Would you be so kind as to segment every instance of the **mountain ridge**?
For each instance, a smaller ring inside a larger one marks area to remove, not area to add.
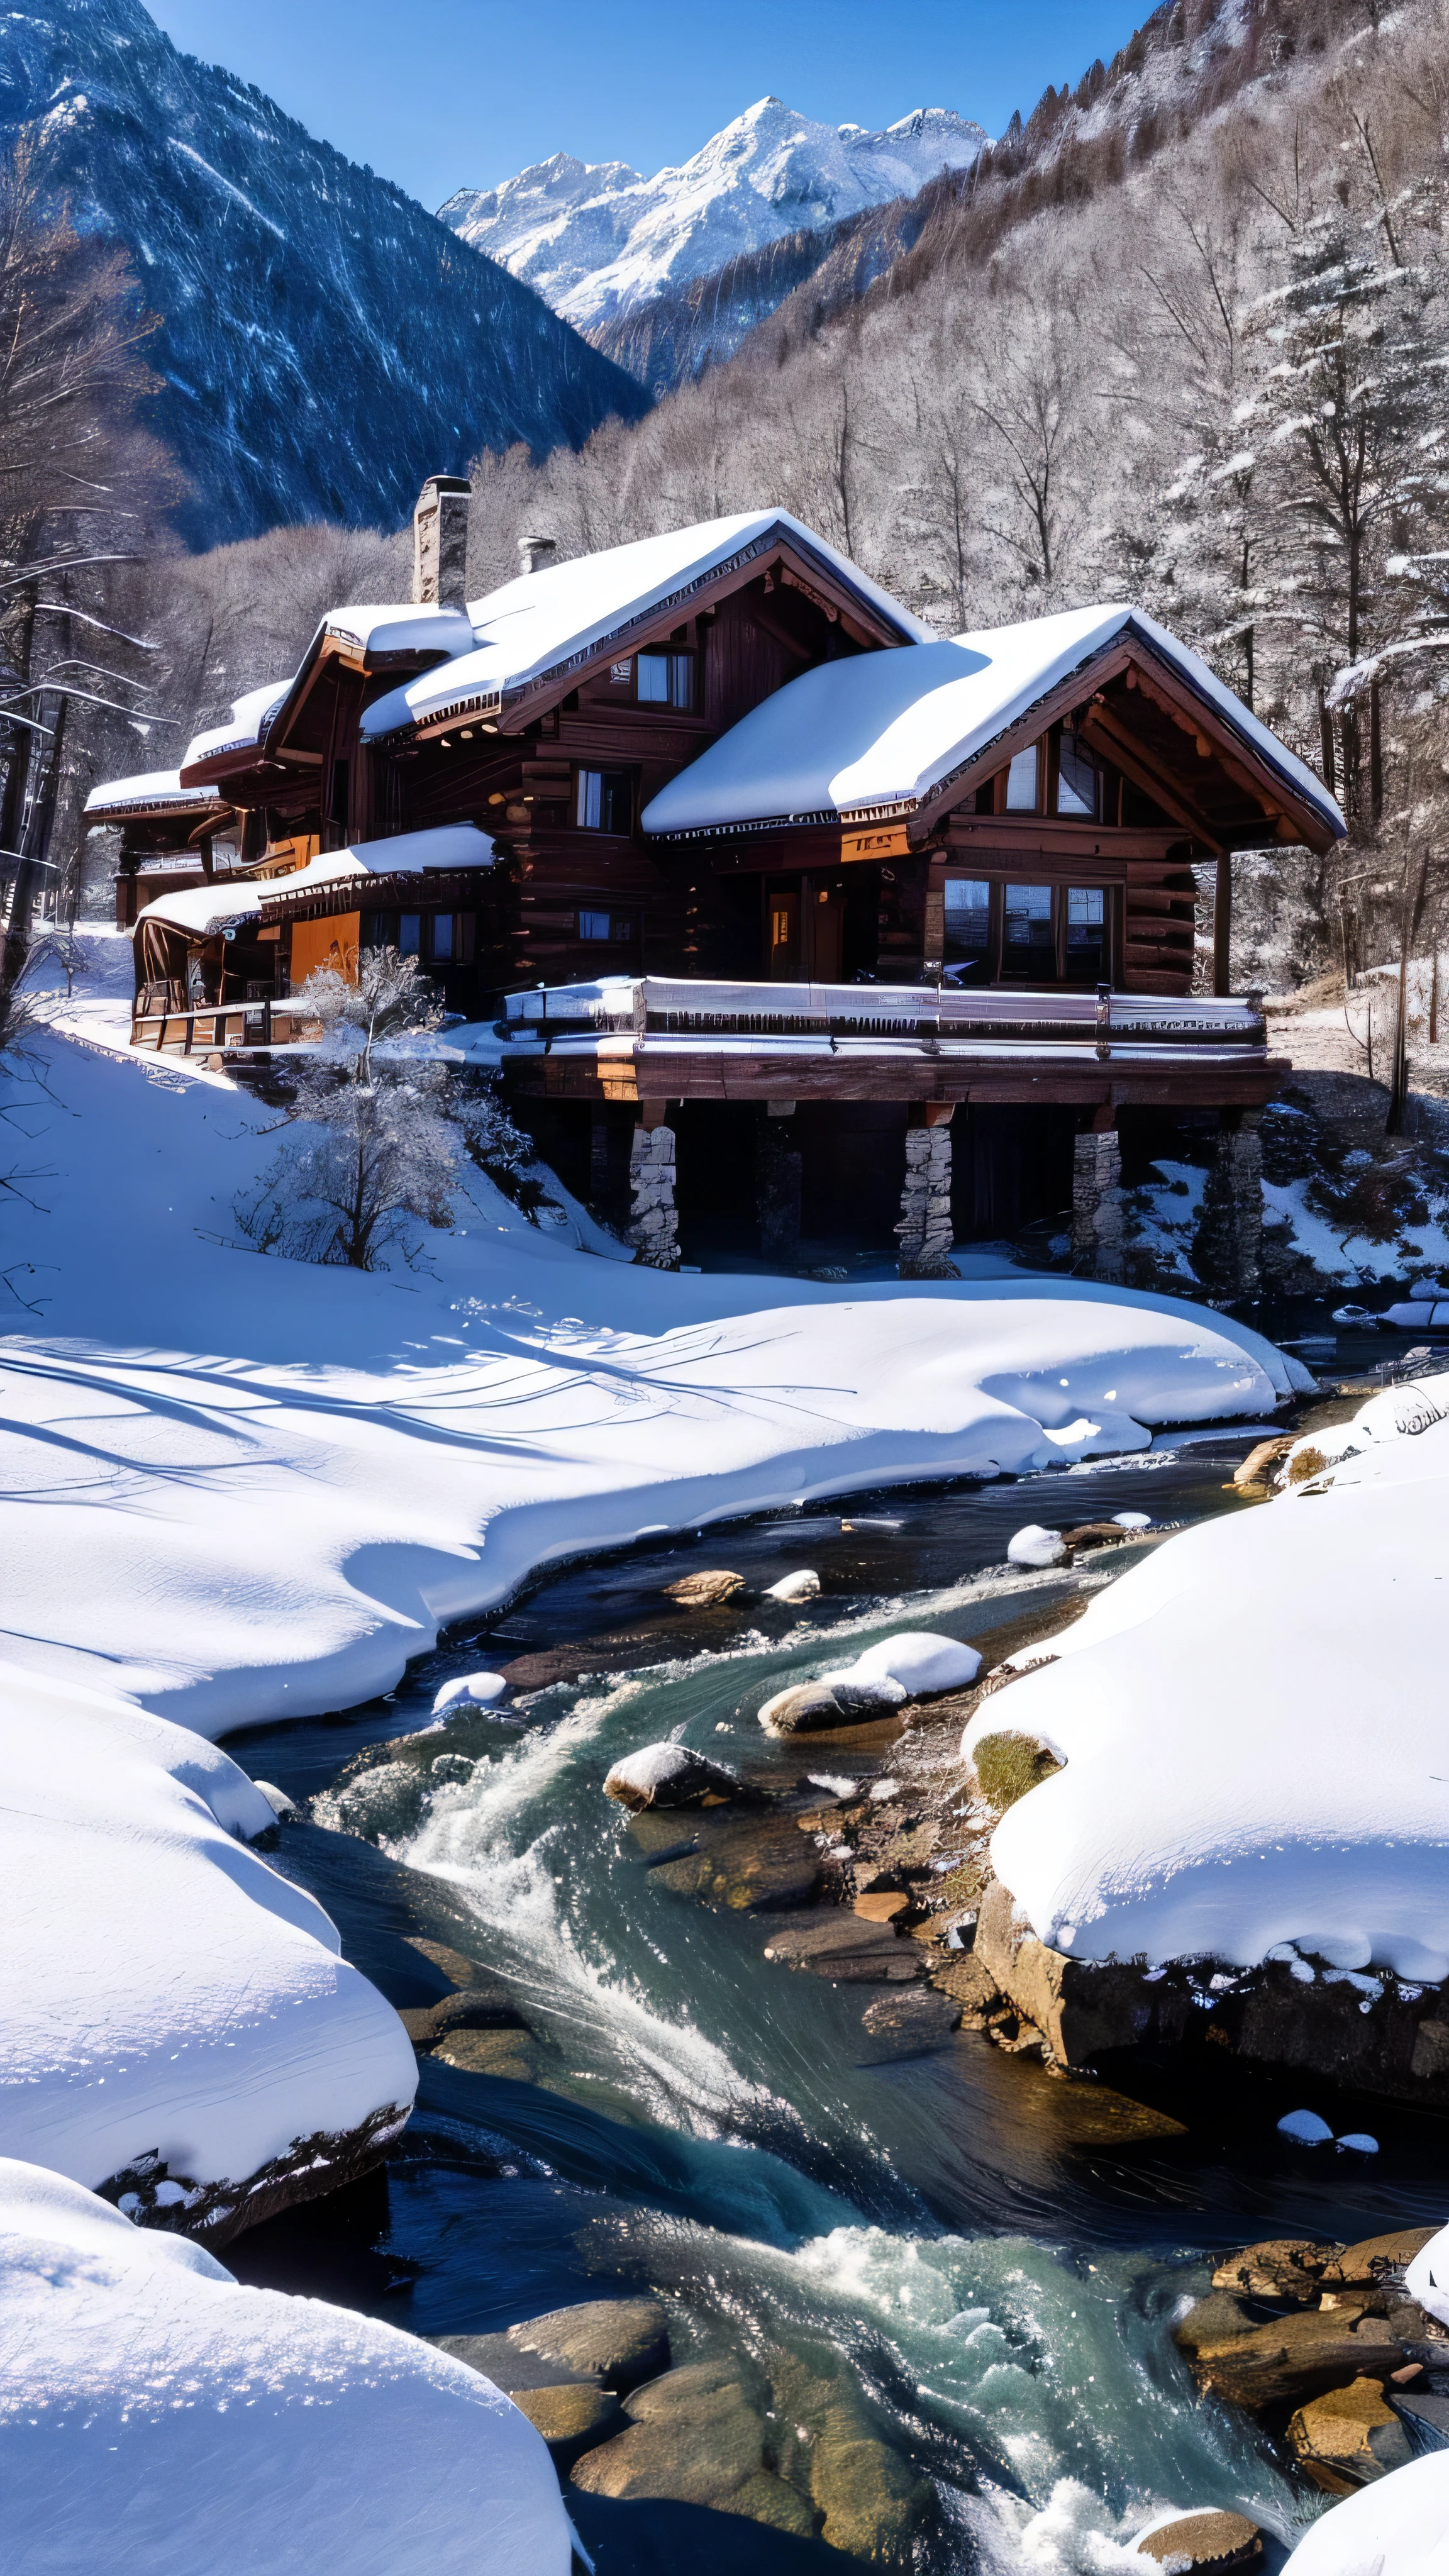
[[[481,448],[575,446],[608,416],[640,417],[650,398],[516,279],[392,185],[314,136],[250,83],[178,51],[137,0],[63,0],[47,9],[17,6],[0,19],[0,139],[35,138],[45,187],[68,202],[78,227],[121,242],[132,253],[141,299],[163,317],[146,354],[163,382],[155,417],[192,488],[175,521],[192,545],[246,537],[283,523],[329,518],[351,524],[400,524],[427,472],[463,470]]]
[[[712,136],[690,160],[645,177],[623,162],[588,164],[561,152],[488,191],[459,189],[439,208],[440,221],[538,289],[556,311],[589,333],[661,295],[685,292],[692,281],[786,238],[827,228],[916,192],[942,170],[968,167],[988,140],[983,128],[946,108],[917,109],[885,129],[820,125],[768,95]]]

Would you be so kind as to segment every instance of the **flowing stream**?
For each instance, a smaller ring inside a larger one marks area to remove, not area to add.
[[[1227,2075],[1203,2097],[1170,2068],[1132,2087],[1141,2120],[1108,2118],[1098,2088],[1062,2082],[972,2033],[907,2062],[871,2063],[860,2014],[881,1988],[835,1984],[764,1961],[768,1923],[670,1893],[600,1783],[620,1755],[669,1735],[778,1786],[889,1777],[890,1756],[766,1739],[754,1712],[774,1688],[904,1626],[975,1637],[1084,1578],[1007,1574],[1005,1540],[1028,1518],[1063,1526],[1133,1508],[1171,1525],[1245,1505],[1224,1486],[1250,1439],[1220,1435],[1020,1483],[909,1489],[686,1538],[563,1573],[494,1624],[447,1641],[385,1701],[341,1718],[247,1731],[228,1746],[248,1770],[304,1798],[323,1791],[358,1748],[424,1727],[442,1679],[571,1640],[626,1634],[634,1667],[544,1688],[506,1716],[467,1720],[468,1756],[437,1777],[420,1819],[369,1842],[313,1824],[284,1828],[278,1864],[314,1888],[340,1925],[346,1950],[399,2006],[433,2001],[444,1986],[408,1938],[460,1945],[506,1980],[534,2037],[512,2075],[424,2061],[417,2113],[385,2178],[251,2232],[227,2256],[245,2278],[337,2297],[423,2335],[486,2332],[567,2302],[652,2288],[669,2306],[673,2354],[843,2353],[876,2428],[934,2482],[937,2503],[917,2552],[924,2568],[1078,2570],[1125,2562],[1112,2547],[1161,2506],[1238,2505],[1287,2543],[1315,2509],[1241,2417],[1199,2397],[1169,2338],[1174,2309],[1206,2286],[1212,2251],[1275,2234],[1349,2238],[1442,2216],[1435,2125],[1374,2106],[1378,2158],[1312,2155],[1278,2138],[1276,2116],[1313,2092]],[[679,2567],[840,2570],[837,2551],[693,2507],[611,2503],[567,2491],[601,2576]],[[713,1565],[747,1577],[745,1605],[682,1617],[660,1587]],[[798,1565],[819,1570],[822,1596],[792,1611],[758,1599],[758,1588]]]

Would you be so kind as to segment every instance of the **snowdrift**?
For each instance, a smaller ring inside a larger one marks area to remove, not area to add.
[[[1057,1660],[992,1698],[966,1732],[966,1749],[1004,1725],[1041,1738],[1067,1767],[1010,1808],[992,1839],[994,1865],[1043,1942],[1077,1957],[1164,1960],[1204,1953],[1247,1967],[1288,1942],[1344,1973],[1379,1965],[1425,1983],[1449,1978],[1449,1724],[1442,1684],[1449,1642],[1449,1377],[1387,1391],[1335,1436],[1305,1444],[1339,1457],[1262,1508],[1212,1522],[1169,1540],[1093,1602],[1082,1619],[1051,1642]]]
[[[50,1165],[44,1212],[26,1218],[20,1288],[39,1308],[1,1347],[0,1548],[10,1573],[9,1655],[27,1671],[127,1695],[212,1736],[240,1723],[353,1704],[391,1686],[443,1623],[496,1605],[545,1561],[650,1533],[891,1480],[1024,1470],[1144,1447],[1156,1427],[1262,1414],[1295,1384],[1290,1363],[1249,1329],[1168,1298],[1039,1278],[830,1289],[747,1277],[674,1278],[583,1257],[529,1225],[477,1174],[459,1191],[456,1231],[431,1234],[419,1269],[372,1277],[267,1259],[230,1242],[232,1199],[270,1156],[269,1114],[223,1079],[54,1039],[34,1152]],[[95,1004],[79,1003],[76,1021],[100,1036]]]
[[[1439,2452],[1410,2463],[1331,2507],[1312,2527],[1288,2560],[1287,2576],[1449,2576],[1449,2453]]]
[[[0,2423],[4,2423],[6,2566],[19,2569],[122,2568],[159,2576],[376,2576],[421,2566],[437,2576],[569,2576],[570,2533],[546,2446],[525,2417],[485,2377],[393,2328],[317,2301],[240,2287],[214,2257],[185,2240],[140,2230],[75,2184],[22,2162],[0,2161]]]
[[[6,1936],[0,1968],[0,2152],[32,2160],[89,2187],[131,2176],[127,2205],[161,2222],[202,2228],[218,2240],[264,2210],[275,2184],[257,2178],[292,2159],[286,2198],[327,2188],[404,2122],[417,2084],[414,2054],[395,2012],[339,1953],[338,1933],[322,1908],[238,1840],[272,1826],[272,1808],[231,1760],[191,1732],[111,1698],[2,1668],[0,1677],[0,1878],[6,1889]]]

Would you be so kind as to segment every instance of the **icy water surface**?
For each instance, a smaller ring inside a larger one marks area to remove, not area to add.
[[[1311,2504],[1278,2471],[1243,2420],[1198,2399],[1169,2339],[1176,2303],[1205,2286],[1209,2251],[1277,2233],[1350,2237],[1441,2215],[1439,2130],[1375,2107],[1376,2162],[1288,2150],[1273,2123],[1300,2095],[1220,2080],[1200,2099],[1178,2078],[1133,2085],[1139,2103],[1171,2111],[1182,2131],[1123,2140],[1091,2086],[1069,2085],[967,2033],[931,2057],[871,2065],[859,2016],[880,1987],[836,1986],[765,1962],[769,1923],[676,1897],[654,1875],[601,1780],[623,1752],[670,1735],[785,1788],[814,1771],[836,1782],[888,1775],[890,1755],[765,1739],[754,1712],[774,1688],[904,1625],[976,1638],[1077,1581],[1003,1575],[1006,1538],[1028,1518],[1059,1526],[1135,1508],[1174,1524],[1245,1505],[1223,1486],[1249,1441],[1240,1434],[1014,1484],[909,1489],[729,1529],[567,1571],[501,1619],[422,1660],[390,1700],[342,1719],[255,1730],[229,1741],[236,1758],[299,1797],[320,1791],[360,1746],[425,1725],[442,1678],[587,1637],[628,1666],[542,1689],[507,1719],[468,1722],[473,1776],[435,1789],[421,1825],[383,1849],[311,1825],[285,1831],[280,1863],[313,1886],[341,1926],[345,1948],[399,2005],[430,2001],[444,1986],[406,1936],[460,1943],[506,1978],[540,2045],[527,2082],[424,2062],[418,2112],[385,2181],[252,2232],[230,2251],[245,2277],[326,2292],[422,2334],[488,2331],[569,2301],[650,2286],[669,2301],[674,2353],[845,2352],[879,2428],[935,2480],[940,2511],[920,2550],[930,2569],[1088,2569],[1154,2505],[1238,2504],[1290,2541]],[[841,2570],[838,2553],[693,2507],[611,2503],[568,2492],[601,2576],[679,2567]],[[729,1566],[758,1587],[799,1564],[820,1571],[822,1597],[794,1611],[758,1601],[684,1618],[660,1590],[695,1566]]]

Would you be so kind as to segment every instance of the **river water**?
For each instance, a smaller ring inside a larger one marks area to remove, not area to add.
[[[905,1625],[975,1638],[1082,1579],[1006,1574],[1005,1541],[1028,1518],[1059,1526],[1133,1509],[1171,1526],[1245,1504],[1223,1487],[1250,1441],[1239,1433],[1015,1483],[905,1489],[700,1535],[564,1572],[493,1625],[454,1635],[385,1700],[336,1718],[246,1731],[228,1745],[247,1770],[311,1798],[360,1747],[424,1727],[441,1680],[529,1652],[626,1630],[630,1668],[540,1690],[506,1718],[467,1721],[472,1774],[435,1786],[420,1823],[373,1843],[311,1824],[284,1828],[278,1864],[315,1889],[340,1926],[345,1949],[398,2006],[432,2001],[444,1986],[409,1937],[460,1945],[506,1980],[537,2041],[520,2079],[423,2061],[418,2111],[384,2177],[249,2233],[227,2255],[243,2278],[335,2297],[420,2334],[482,2333],[575,2300],[652,2288],[668,2302],[674,2355],[843,2352],[878,2429],[934,2480],[938,2503],[917,2556],[929,2570],[1090,2569],[1154,2507],[1236,2504],[1289,2543],[1318,2505],[1280,2470],[1245,2419],[1198,2397],[1169,2337],[1174,2309],[1206,2286],[1212,2252],[1275,2234],[1349,2238],[1443,2217],[1437,2125],[1376,2107],[1336,2126],[1370,2126],[1382,2144],[1375,2159],[1289,2148],[1274,2123],[1314,2089],[1145,2069],[1133,2096],[1182,2123],[1104,2121],[1100,2097],[972,2034],[906,2063],[870,2064],[860,2014],[879,1987],[836,1986],[763,1960],[768,1925],[670,1893],[600,1784],[622,1753],[671,1735],[779,1786],[888,1773],[890,1756],[771,1743],[754,1714],[773,1688]],[[600,2576],[678,2569],[839,2570],[837,2552],[694,2507],[607,2502],[567,2490]],[[716,1565],[747,1577],[746,1606],[682,1618],[660,1591],[685,1572]],[[806,1564],[821,1574],[821,1597],[790,1611],[751,1596],[781,1573]]]

